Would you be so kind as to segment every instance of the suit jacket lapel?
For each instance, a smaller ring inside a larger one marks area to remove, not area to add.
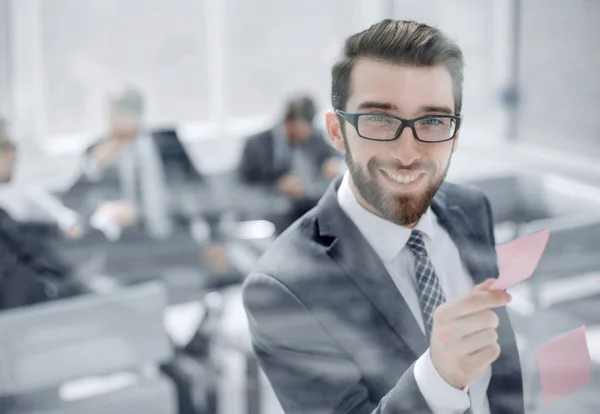
[[[365,295],[398,336],[413,352],[417,357],[427,350],[428,344],[426,338],[419,327],[403,297],[391,278],[382,262],[354,224],[345,214],[337,202],[336,190],[339,185],[340,179],[332,184],[319,204],[319,229],[321,236],[334,238],[328,249],[328,253],[338,264]]]
[[[494,278],[498,277],[497,261],[495,247],[490,245],[488,240],[483,239],[484,235],[481,230],[476,231],[472,230],[473,222],[479,223],[481,221],[468,217],[475,212],[465,212],[458,204],[453,202],[448,196],[445,185],[442,185],[432,202],[432,209],[437,217],[441,225],[448,233],[457,246],[462,261],[475,283],[478,284],[489,278]]]

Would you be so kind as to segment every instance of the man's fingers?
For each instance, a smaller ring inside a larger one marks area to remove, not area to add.
[[[489,288],[494,284],[497,279],[489,278],[491,279],[487,279],[483,282],[475,286],[474,285],[473,291],[488,291]],[[512,300],[512,298],[510,294],[507,293],[509,292],[504,291],[508,297],[509,299],[508,301]]]
[[[477,332],[466,337],[461,341],[457,344],[460,348],[460,352],[465,355],[473,354],[485,348],[493,345],[497,343],[498,337],[497,331],[494,329],[486,329]]]
[[[483,282],[475,286],[474,285],[473,291],[484,291],[488,289],[496,280],[491,278],[489,279],[487,279]]]
[[[440,321],[438,322],[453,320],[482,311],[482,310],[496,308],[504,306],[510,301],[510,295],[503,291],[478,291],[472,292],[466,296],[455,301],[445,303],[436,309],[434,316],[434,321]]]
[[[434,325],[434,329],[437,329],[440,339],[446,342],[455,342],[481,331],[491,329],[496,329],[499,324],[499,318],[491,309],[486,309],[476,313],[464,316],[455,320],[444,323],[442,326],[438,327]]]
[[[501,352],[500,346],[495,342],[468,355],[464,358],[463,362],[466,366],[468,368],[480,367],[481,371],[487,366],[494,362],[499,356]]]

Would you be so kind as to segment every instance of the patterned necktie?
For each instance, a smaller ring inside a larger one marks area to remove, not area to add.
[[[429,339],[431,334],[433,322],[433,315],[436,308],[446,301],[438,278],[435,273],[432,263],[427,253],[421,232],[417,230],[413,230],[409,239],[407,245],[415,258],[416,275],[419,299],[425,325],[426,334]]]
[[[420,304],[425,324],[426,334],[430,339],[433,323],[433,315],[436,308],[445,302],[445,297],[438,278],[426,250],[421,232],[417,230],[413,230],[409,239],[407,245],[415,257],[417,282]],[[473,414],[471,405],[463,414]],[[469,399],[471,400],[470,392]]]

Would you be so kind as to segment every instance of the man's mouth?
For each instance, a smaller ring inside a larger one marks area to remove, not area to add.
[[[397,173],[393,173],[385,170],[381,170],[387,177],[400,184],[409,184],[413,183],[418,180],[421,176],[425,174],[425,172],[415,172]]]

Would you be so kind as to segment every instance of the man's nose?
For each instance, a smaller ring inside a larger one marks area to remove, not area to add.
[[[420,143],[416,139],[411,128],[406,127],[398,138],[391,143],[390,156],[404,165],[408,166],[420,158]]]

